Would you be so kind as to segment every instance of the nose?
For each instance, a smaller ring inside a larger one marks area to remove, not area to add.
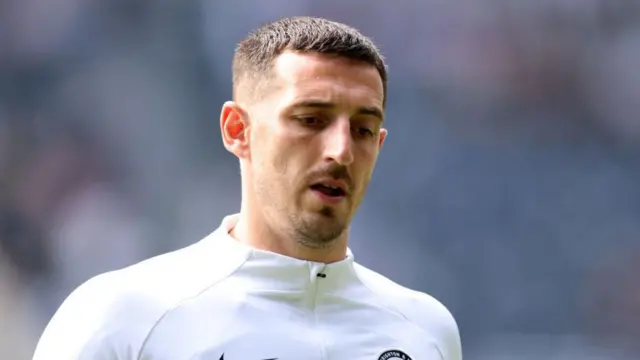
[[[350,165],[353,161],[353,138],[351,132],[351,126],[349,121],[337,120],[332,125],[325,134],[325,160],[332,161],[344,166]]]

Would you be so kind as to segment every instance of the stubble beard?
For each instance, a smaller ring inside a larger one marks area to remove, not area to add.
[[[274,230],[279,228],[282,233],[303,247],[314,249],[324,249],[333,246],[341,235],[347,230],[350,218],[337,209],[330,206],[323,206],[319,209],[309,209],[286,206],[286,201],[281,201],[292,195],[285,190],[281,192],[277,189],[292,189],[288,186],[279,187],[265,186],[265,184],[278,184],[275,178],[268,181],[257,182],[254,188],[257,192],[259,200],[268,210],[271,220],[275,222]],[[287,173],[285,168],[281,173]]]
[[[274,230],[279,228],[279,232],[304,247],[312,249],[324,249],[333,246],[341,235],[345,232],[348,226],[348,219],[341,216],[333,207],[327,206],[314,210],[301,208],[297,209],[288,206],[276,199],[282,199],[286,196],[282,194],[274,193],[274,189],[259,185],[257,187],[259,202],[262,203],[266,211],[265,215],[270,218],[271,226]]]
[[[295,214],[289,218],[292,226],[292,235],[297,243],[305,247],[313,249],[321,249],[328,248],[335,244],[338,239],[347,229],[347,220],[343,220],[336,217],[334,209],[330,207],[323,207],[318,214],[312,214],[308,217],[303,214]]]

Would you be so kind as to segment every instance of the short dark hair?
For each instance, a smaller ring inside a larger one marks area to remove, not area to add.
[[[311,17],[292,17],[278,20],[265,25],[252,32],[237,45],[233,60],[233,76],[234,96],[240,83],[244,81],[257,79],[268,76],[277,57],[285,51],[315,52],[323,54],[334,55],[363,62],[375,66],[379,73],[383,84],[384,97],[386,101],[387,85],[387,68],[382,55],[372,40],[362,34],[356,29],[344,24],[321,18]]]

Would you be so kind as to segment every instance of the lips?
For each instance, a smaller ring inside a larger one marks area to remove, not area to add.
[[[321,184],[316,184],[311,186],[311,190],[312,189],[321,193],[327,196],[334,197],[341,197],[346,195],[346,193],[342,188],[320,183]]]
[[[338,180],[330,179],[319,181],[311,186],[311,189],[324,195],[329,197],[336,198],[340,198],[345,197],[348,193],[348,187],[346,182]]]

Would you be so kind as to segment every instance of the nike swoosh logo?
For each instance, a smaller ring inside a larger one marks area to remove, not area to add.
[[[267,359],[261,359],[264,360],[278,360],[278,358],[269,358]],[[219,360],[224,360],[224,353],[223,353],[220,358]]]

